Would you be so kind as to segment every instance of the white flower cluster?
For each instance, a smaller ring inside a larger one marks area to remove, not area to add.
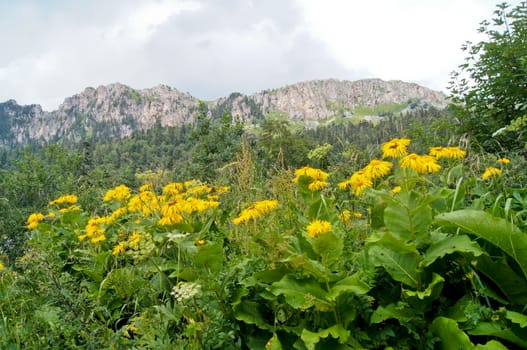
[[[201,286],[195,283],[189,282],[179,282],[177,285],[173,287],[171,294],[177,302],[181,302],[190,299],[196,295],[201,291]]]

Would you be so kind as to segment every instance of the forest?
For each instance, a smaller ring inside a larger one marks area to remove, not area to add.
[[[421,107],[399,113],[386,112],[379,122],[341,122],[307,129],[276,113],[259,117],[257,128],[234,122],[229,110],[208,118],[206,103],[202,103],[195,122],[175,127],[156,126],[119,140],[89,139],[67,144],[31,144],[21,148],[0,148],[0,348],[5,349],[518,349],[527,348],[527,95],[527,4],[496,6],[495,18],[481,23],[488,40],[463,46],[467,60],[451,77],[449,108]]]

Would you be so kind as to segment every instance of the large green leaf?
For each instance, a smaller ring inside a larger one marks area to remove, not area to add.
[[[419,282],[419,271],[418,267],[421,260],[421,257],[413,244],[407,244],[387,233],[383,235],[380,239],[372,240],[368,243],[367,249],[369,261],[375,266],[381,266],[388,272],[393,279],[414,288],[418,288]]]
[[[211,273],[218,273],[222,269],[223,263],[223,250],[222,246],[218,243],[210,242],[198,248],[198,252],[193,257],[193,261],[194,265],[198,268],[202,268]]]
[[[253,324],[261,329],[265,329],[269,330],[274,329],[272,325],[268,324],[262,314],[261,307],[259,303],[252,301],[243,300],[234,307],[234,315],[236,319],[244,322],[248,324]]]
[[[370,320],[370,324],[377,324],[382,322],[388,319],[396,319],[403,323],[407,323],[411,321],[416,317],[415,313],[413,309],[408,307],[408,305],[400,302],[396,304],[390,304],[385,307],[379,306],[372,314]]]
[[[432,323],[430,328],[432,332],[438,336],[441,340],[441,349],[447,350],[456,349],[473,349],[474,347],[467,334],[462,331],[458,326],[457,322],[451,319],[444,317],[437,317]]]
[[[510,341],[511,342],[522,347],[523,348],[527,348],[527,331],[522,332],[525,334],[517,335],[512,329],[503,324],[495,322],[482,322],[477,324],[477,326],[467,332],[472,335],[485,336],[493,336]]]
[[[428,203],[413,207],[409,206],[405,206],[399,203],[395,203],[388,205],[384,211],[384,221],[386,228],[390,231],[397,237],[405,241],[415,240],[419,233],[425,232],[432,222],[432,211]]]
[[[517,324],[522,328],[527,327],[527,315],[512,311],[507,311],[504,316],[512,322]]]
[[[485,253],[475,241],[471,240],[468,236],[464,235],[457,235],[459,236],[454,236],[443,239],[430,245],[425,254],[421,265],[425,267],[430,265],[438,259],[443,257],[448,254],[451,254],[456,252],[473,254],[471,255],[475,256],[479,256]]]
[[[403,289],[403,293],[410,298],[417,298],[420,300],[424,300],[426,299],[432,301],[436,299],[440,294],[443,287],[444,278],[438,274],[433,273],[433,278],[429,285],[423,290],[414,291],[410,290]]]
[[[366,294],[371,288],[367,283],[362,280],[364,276],[360,273],[356,273],[353,275],[345,278],[339,281],[332,286],[328,294],[328,299],[334,301],[339,296],[344,293]]]
[[[314,306],[319,310],[326,311],[332,307],[332,304],[328,302],[328,294],[321,286],[320,282],[313,279],[303,279],[299,280],[290,275],[287,275],[279,281],[272,284],[270,290],[275,296],[283,295],[287,303],[294,308],[299,309],[307,309]]]
[[[506,297],[508,301],[517,304],[527,304],[527,280],[522,276],[517,274],[507,263],[504,258],[496,261],[490,257],[485,255],[486,256],[480,256],[477,262],[476,269],[493,282],[493,285],[497,286],[499,290],[499,294]]]
[[[342,327],[342,326],[338,324],[326,329],[321,329],[317,332],[312,332],[306,329],[302,330],[301,338],[304,342],[305,345],[308,350],[314,350],[316,346],[320,341],[321,338],[327,338],[330,336],[333,338],[338,339],[339,343],[343,344],[347,342],[351,334],[351,332]]]
[[[493,216],[486,212],[470,209],[466,209],[447,213],[443,213],[436,216],[436,222],[441,225],[452,225],[457,226],[466,231],[488,241],[501,249],[515,260],[519,265],[522,270],[525,277],[527,278],[527,234],[523,233],[520,229],[507,220]]]
[[[484,345],[480,344],[476,345],[475,349],[478,350],[507,350],[508,348],[498,341],[494,340],[490,340],[485,344]]]

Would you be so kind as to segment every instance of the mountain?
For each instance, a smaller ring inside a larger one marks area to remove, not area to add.
[[[137,90],[122,84],[118,83],[95,88],[89,87],[82,92],[65,99],[56,111],[46,112],[38,105],[19,106],[13,99],[0,104],[0,145],[9,146],[18,146],[29,143],[76,142],[87,139],[98,139],[121,138],[131,135],[134,130],[146,130],[158,124],[162,126],[175,126],[193,122],[199,112],[200,100],[186,93],[165,85],[159,85],[150,89]],[[354,81],[344,81],[329,79],[302,82],[275,89],[262,91],[251,95],[236,93],[207,103],[208,116],[212,117],[221,116],[228,110],[233,117],[246,122],[252,122],[270,113],[282,113],[292,119],[301,121],[311,127],[340,118],[370,118],[386,113],[400,112],[409,108],[432,106],[440,108],[445,107],[447,103],[445,95],[416,84],[399,81],[385,81],[378,79],[370,79]]]

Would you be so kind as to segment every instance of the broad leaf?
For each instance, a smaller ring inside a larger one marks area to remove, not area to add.
[[[308,350],[314,350],[316,346],[320,341],[321,338],[327,338],[330,336],[333,338],[338,339],[339,343],[343,344],[347,341],[351,334],[349,330],[344,329],[341,325],[338,324],[326,329],[322,329],[317,332],[312,332],[306,329],[302,330],[301,338],[304,342]]]
[[[413,310],[406,305],[407,304],[398,303],[396,304],[390,304],[385,307],[379,306],[372,314],[370,320],[370,324],[377,324],[382,322],[388,319],[397,319],[402,323],[406,323],[412,321],[416,316]]]
[[[444,257],[445,255],[455,253],[455,252],[472,254],[474,256],[479,256],[485,253],[476,242],[471,240],[468,236],[464,235],[460,235],[456,236],[448,237],[438,242],[432,244],[427,250],[425,254],[422,262],[422,266],[426,267],[430,265],[435,261],[440,258]]]
[[[485,344],[484,345],[480,344],[476,345],[475,349],[478,350],[508,350],[508,348],[498,341],[494,340],[490,340]]]
[[[386,234],[378,240],[370,242],[367,249],[369,261],[375,266],[381,266],[388,272],[393,279],[414,288],[418,288],[419,274],[418,266],[421,260],[421,257],[413,245],[404,243],[396,239],[389,234]]]
[[[415,240],[419,233],[425,232],[432,222],[432,211],[428,204],[421,205],[414,208],[401,205],[403,204],[395,203],[387,206],[384,212],[384,221],[386,228],[390,231],[397,237],[405,241]]]
[[[432,301],[436,299],[440,294],[443,287],[444,278],[438,274],[433,273],[433,278],[431,282],[427,287],[427,288],[421,291],[414,291],[403,289],[403,293],[410,297],[416,297],[421,300],[429,299]]]
[[[495,217],[483,211],[468,209],[467,209],[436,215],[436,222],[441,225],[452,225],[457,226],[468,232],[486,240],[501,249],[515,260],[519,265],[522,270],[525,277],[527,277],[527,234],[523,233],[520,229],[508,221],[502,218]]]
[[[339,281],[332,286],[328,294],[328,299],[333,301],[337,299],[337,297],[344,293],[366,294],[371,288],[367,283],[362,280],[363,275],[359,273],[356,273],[353,275],[345,278]]]
[[[432,323],[430,328],[432,332],[438,336],[441,340],[441,349],[447,350],[456,349],[473,349],[474,347],[467,334],[462,331],[458,326],[457,322],[451,319],[444,317],[437,317]]]
[[[511,342],[522,347],[523,348],[527,348],[527,339],[525,336],[525,334],[521,337],[503,324],[495,322],[481,322],[476,325],[476,327],[467,332],[472,335],[483,336],[493,336],[510,341]]]
[[[527,327],[527,316],[523,314],[517,312],[511,311],[507,311],[505,315],[505,317],[511,321],[512,322],[518,324],[522,328]]]
[[[267,323],[263,316],[260,310],[261,306],[258,302],[248,301],[245,300],[240,303],[234,308],[234,315],[236,319],[244,322],[248,324],[253,324],[262,329],[273,329],[273,326]]]
[[[319,310],[326,311],[330,309],[332,305],[327,300],[328,294],[321,286],[319,282],[313,279],[308,279],[298,280],[289,275],[287,275],[279,281],[272,284],[270,290],[275,296],[282,295],[285,297],[285,301],[291,306],[296,309],[307,309],[314,306]]]
[[[499,288],[499,293],[507,298],[511,302],[518,304],[527,304],[527,280],[522,276],[517,274],[507,263],[504,259],[496,261],[492,260],[489,256],[480,256],[477,262],[476,268],[489,279],[494,283],[492,284]]]

